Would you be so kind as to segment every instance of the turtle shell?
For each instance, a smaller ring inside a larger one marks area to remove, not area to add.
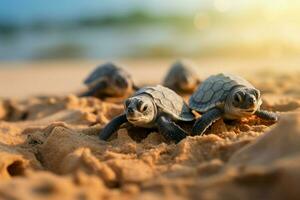
[[[136,92],[134,96],[142,94],[146,94],[151,96],[157,106],[161,111],[166,113],[170,115],[175,119],[183,121],[190,121],[194,120],[195,117],[191,110],[185,102],[181,96],[180,96],[172,90],[168,88],[159,85],[151,87],[146,87],[142,88]]]
[[[110,62],[106,63],[97,67],[84,81],[84,84],[88,85],[92,85],[96,82],[103,77],[108,76],[108,77],[115,73],[118,73],[123,70],[115,64]]]
[[[225,74],[221,73],[222,74],[213,75],[207,78],[197,89],[194,93],[189,100],[189,104],[190,108],[191,108],[202,113],[207,111],[215,107],[217,107],[225,103],[225,101],[228,95],[232,89],[238,86],[243,86],[251,88],[255,87],[250,83],[244,79],[238,76],[229,74]]]

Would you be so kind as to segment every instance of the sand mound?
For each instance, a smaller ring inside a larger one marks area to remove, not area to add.
[[[253,117],[232,123],[227,124],[222,120],[217,121],[204,136],[187,137],[177,145],[166,140],[154,130],[147,130],[139,128],[129,127],[119,130],[109,142],[99,141],[98,135],[109,120],[123,111],[123,105],[116,103],[104,102],[94,98],[78,98],[73,95],[65,97],[35,97],[23,100],[4,100],[0,102],[0,164],[0,199],[144,199],[266,199],[299,198],[298,183],[300,179],[299,167],[300,163],[300,118],[298,92],[295,88],[292,92],[281,78],[282,83],[278,85],[280,91],[265,91],[263,107],[272,110],[282,112],[280,122],[275,124]],[[185,129],[190,130],[190,125],[183,125]]]

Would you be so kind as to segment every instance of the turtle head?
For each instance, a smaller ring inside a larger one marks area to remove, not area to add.
[[[142,126],[146,124],[148,124],[155,120],[157,113],[157,108],[153,101],[153,100],[150,96],[144,95],[138,95],[140,96],[135,96],[127,99],[125,102],[125,110],[126,116],[128,121],[133,124],[138,126]]]
[[[110,82],[112,89],[117,96],[122,96],[128,92],[133,86],[133,84],[130,77],[123,73],[114,73],[111,79],[112,82],[111,83]]]
[[[194,90],[197,86],[199,82],[199,81],[196,76],[189,71],[185,70],[184,69],[183,73],[180,74],[178,78],[178,82],[181,90],[185,91],[189,91],[193,92]]]
[[[225,109],[234,115],[239,116],[243,116],[252,115],[260,106],[262,102],[261,100],[260,91],[254,88],[242,87],[238,87],[233,90],[229,96],[226,101],[227,109],[225,106]]]

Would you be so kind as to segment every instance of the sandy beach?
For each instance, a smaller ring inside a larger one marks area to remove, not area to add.
[[[84,87],[82,83],[83,79],[98,65],[105,61],[99,60],[67,60],[65,61],[56,61],[12,62],[0,62],[0,97],[15,97],[20,98],[35,95],[47,94],[58,95],[66,95]],[[199,77],[203,79],[212,74],[223,72],[227,72],[237,74],[245,77],[254,76],[260,73],[290,74],[299,73],[300,69],[300,59],[295,57],[283,59],[248,59],[218,58],[191,59],[197,66],[198,73]],[[143,59],[115,60],[128,70],[137,84],[156,84],[161,82],[170,65],[175,59]]]
[[[153,199],[297,199],[300,195],[298,188],[300,160],[300,58],[282,59],[246,59],[209,58],[193,60],[198,67],[198,75],[202,81],[210,75],[221,72],[228,72],[240,75],[246,78],[262,92],[263,108],[277,112],[280,116],[279,122],[273,123],[260,119],[255,116],[228,124],[219,119],[203,136],[190,136],[176,144],[166,140],[157,133],[140,128],[120,129],[110,142],[99,141],[98,135],[106,124],[114,117],[123,112],[123,105],[104,101],[91,97],[78,98],[74,94],[84,88],[82,81],[94,67],[103,62],[97,60],[91,61],[79,60],[63,61],[9,62],[0,64],[0,199]],[[169,66],[174,59],[161,59],[157,60],[138,59],[117,61],[131,73],[134,80],[138,85],[160,84]],[[187,124],[186,130],[190,130]]]

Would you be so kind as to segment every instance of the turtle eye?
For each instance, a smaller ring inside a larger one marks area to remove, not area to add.
[[[122,86],[123,82],[122,79],[116,79],[115,82],[118,86]]]
[[[234,100],[235,102],[240,103],[243,101],[243,97],[241,96],[244,95],[240,92],[237,92],[234,96]]]
[[[255,94],[256,99],[259,99],[260,97],[260,91],[258,90],[253,90],[254,96]]]
[[[140,111],[141,109],[141,107],[143,103],[141,100],[138,100],[136,106],[137,104],[137,107]]]
[[[126,99],[124,103],[125,107],[128,107],[130,103],[130,100],[128,98],[127,101]]]
[[[118,87],[122,88],[126,88],[128,85],[126,80],[121,77],[119,77],[115,79],[115,83]]]
[[[144,112],[147,110],[148,106],[147,104],[142,104],[140,108],[141,111]]]

